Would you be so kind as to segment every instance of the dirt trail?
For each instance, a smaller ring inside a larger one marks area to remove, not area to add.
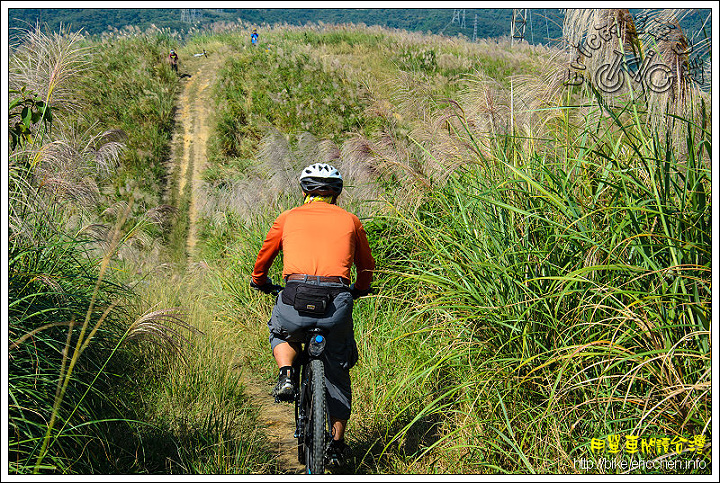
[[[187,65],[182,65],[181,72],[191,69],[194,63],[197,67],[189,77],[184,77],[185,84],[178,101],[178,109],[175,122],[179,126],[174,139],[174,165],[178,170],[178,199],[189,198],[187,250],[190,259],[194,258],[197,239],[197,196],[201,180],[201,175],[207,160],[206,153],[210,130],[210,115],[212,107],[211,92],[210,88],[214,82],[217,72],[222,63],[221,56],[211,56]]]
[[[177,175],[177,200],[189,199],[187,250],[189,261],[196,259],[198,200],[202,173],[207,162],[207,145],[213,121],[211,115],[213,106],[212,95],[212,86],[224,61],[224,55],[218,54],[207,57],[192,58],[180,64],[182,91],[177,101],[176,126],[172,149],[171,175]],[[241,370],[241,378],[252,401],[259,408],[260,424],[266,428],[266,432],[277,454],[280,472],[294,474],[303,472],[304,468],[297,462],[297,443],[293,435],[295,428],[293,406],[287,403],[277,404],[270,395],[270,388],[258,381],[246,370]]]
[[[243,370],[243,379],[247,393],[260,408],[260,417],[278,457],[278,464],[282,473],[301,474],[306,469],[298,463],[297,454],[297,441],[293,435],[295,429],[294,420],[294,406],[289,403],[275,403],[270,393],[270,388],[255,380]]]

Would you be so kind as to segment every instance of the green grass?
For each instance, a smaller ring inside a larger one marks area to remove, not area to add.
[[[607,153],[597,145],[582,144],[582,140],[608,138],[611,133],[591,131],[570,146],[563,166],[554,166],[534,153],[502,152],[496,159],[480,159],[457,173],[443,189],[434,190],[416,213],[388,219],[399,227],[385,232],[386,244],[417,247],[394,262],[391,270],[412,281],[418,292],[432,294],[427,302],[420,296],[407,305],[409,318],[423,320],[413,339],[421,353],[428,333],[439,350],[406,377],[411,387],[436,363],[438,373],[448,371],[454,384],[447,388],[437,380],[436,391],[463,389],[459,382],[471,380],[476,390],[452,399],[454,409],[474,405],[479,400],[492,403],[491,412],[462,413],[462,424],[447,415],[442,399],[430,401],[431,411],[447,419],[447,431],[462,432],[489,424],[498,437],[477,447],[485,450],[492,445],[497,467],[509,472],[566,472],[572,468],[568,454],[587,456],[590,438],[604,438],[610,433],[688,437],[706,432],[710,405],[709,378],[710,212],[705,193],[711,173],[694,157],[708,140],[687,139],[691,154],[686,158],[637,123],[620,125],[621,141],[632,149]],[[545,419],[557,425],[560,441],[549,441]],[[407,394],[402,378],[397,393]]]
[[[284,131],[309,131],[321,137],[335,138],[339,133],[361,128],[360,94],[357,88],[349,83],[340,72],[325,72],[320,64],[307,53],[294,49],[294,45],[278,44],[272,50],[252,49],[239,53],[227,63],[222,73],[216,98],[223,100],[218,105],[218,147],[222,156],[247,158],[254,153],[248,151],[254,144],[248,145],[247,140],[258,142],[270,125]]]

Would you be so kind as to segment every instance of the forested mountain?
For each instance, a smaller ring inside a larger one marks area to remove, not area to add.
[[[76,30],[81,29],[90,34],[99,34],[111,27],[119,29],[129,25],[145,28],[153,25],[181,32],[216,21],[234,21],[241,20],[260,25],[282,23],[293,25],[322,22],[327,23],[349,23],[373,25],[452,36],[463,35],[471,40],[477,38],[493,38],[509,35],[513,9],[301,9],[276,8],[256,9],[147,9],[127,8],[117,9],[11,8],[8,12],[11,39],[18,30],[37,24],[46,25],[51,30],[57,30],[61,25]],[[526,40],[534,44],[551,42],[560,38],[564,13],[561,9],[527,8]],[[681,21],[683,28],[693,33],[699,31],[710,15],[710,9],[699,9],[687,13]],[[709,19],[705,27],[710,28]]]

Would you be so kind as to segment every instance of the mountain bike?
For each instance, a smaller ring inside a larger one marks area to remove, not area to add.
[[[324,474],[326,465],[338,463],[327,458],[327,451],[332,439],[332,426],[326,402],[325,368],[322,356],[326,343],[326,333],[323,329],[315,327],[307,330],[304,335],[302,345],[303,347],[293,364],[295,394],[294,396],[296,429],[294,435],[297,440],[298,461],[306,466],[306,474]],[[269,294],[277,296],[284,287],[275,284]]]

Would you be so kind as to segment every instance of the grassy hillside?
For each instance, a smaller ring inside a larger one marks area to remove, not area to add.
[[[317,160],[338,166],[346,182],[339,204],[362,217],[377,262],[376,295],[357,301],[354,316],[361,361],[352,369],[354,408],[347,435],[356,459],[343,471],[371,474],[495,473],[542,474],[620,473],[622,464],[656,461],[632,472],[702,474],[711,472],[711,113],[709,97],[690,76],[674,76],[672,88],[661,92],[627,82],[610,93],[597,56],[585,58],[583,83],[566,83],[577,57],[546,47],[495,40],[468,40],[355,25],[266,26],[257,49],[247,44],[247,24],[229,24],[182,41],[156,29],[119,32],[101,40],[35,32],[10,60],[11,127],[18,137],[10,152],[10,248],[9,293],[10,473],[148,473],[239,474],[283,472],[257,419],[257,403],[245,394],[240,371],[270,386],[277,372],[266,339],[271,300],[248,288],[249,276],[264,236],[278,213],[302,202],[295,179],[300,168]],[[176,97],[183,84],[163,60],[170,47],[177,49],[189,76],[204,65],[200,52],[225,59],[211,86],[214,110],[202,185],[197,193],[199,240],[195,258],[178,260],[188,219],[170,163]],[[664,55],[671,46],[634,37],[625,46]],[[577,16],[574,30],[581,36],[599,19]],[[279,281],[280,259],[270,275]],[[601,458],[616,464],[598,467]]]
[[[671,126],[658,119],[657,98],[607,96],[587,85],[577,89],[562,85],[562,65],[554,51],[505,43],[440,42],[437,38],[372,29],[284,27],[267,32],[262,49],[238,52],[223,73],[218,92],[218,151],[209,178],[205,206],[207,259],[216,262],[235,312],[253,314],[264,301],[245,287],[260,242],[277,213],[300,202],[293,175],[308,161],[330,161],[345,173],[349,186],[340,204],[363,215],[379,265],[379,296],[358,303],[355,325],[362,360],[353,371],[358,410],[350,425],[350,440],[361,450],[355,471],[402,473],[484,472],[581,473],[577,460],[607,454],[610,440],[676,441],[707,458],[707,448],[696,447],[709,431],[710,386],[709,371],[709,120],[706,100],[695,90],[687,112],[695,116]],[[264,319],[249,314],[247,352],[261,354],[254,367],[270,381],[275,374],[264,348]],[[623,451],[617,456],[627,463],[664,454],[656,445],[650,454]],[[259,141],[242,146],[249,135]],[[689,452],[673,457],[687,462]]]

